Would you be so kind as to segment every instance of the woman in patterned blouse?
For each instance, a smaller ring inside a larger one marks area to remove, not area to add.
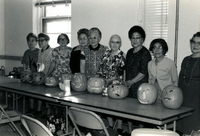
[[[53,49],[52,54],[52,59],[50,68],[47,75],[48,76],[52,75],[53,76],[58,78],[64,73],[71,73],[71,70],[69,65],[70,61],[70,59],[72,48],[71,48],[66,45],[70,42],[68,37],[67,35],[62,33],[62,34],[59,35],[57,39],[57,43],[61,46],[59,46]]]

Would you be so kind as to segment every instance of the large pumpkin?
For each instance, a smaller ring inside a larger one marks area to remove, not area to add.
[[[156,87],[152,84],[148,83],[142,83],[138,88],[137,93],[137,97],[138,101],[142,104],[152,104],[156,101],[158,94]]]
[[[171,109],[176,109],[180,108],[183,102],[183,97],[182,90],[179,88],[173,85],[170,85],[168,86],[163,89],[162,98],[162,102],[165,107]]]
[[[53,87],[58,85],[58,79],[55,77],[47,77],[45,80],[45,85],[48,86]]]
[[[40,82],[38,81],[42,81],[40,80],[46,75],[42,72],[33,72],[32,75],[32,83],[34,84]]]
[[[122,99],[128,96],[129,92],[128,88],[124,85],[120,84],[111,84],[107,89],[108,96],[115,99]]]
[[[98,94],[103,92],[103,89],[105,89],[105,82],[103,78],[95,77],[90,77],[87,83],[87,88],[88,92],[93,93],[97,93]]]
[[[71,80],[71,79],[73,75],[74,74],[68,73],[64,73],[66,74],[62,74],[61,77],[61,82],[64,83],[64,80]]]
[[[78,92],[82,91],[85,91],[87,87],[87,79],[85,74],[81,73],[76,73],[72,76],[71,81],[71,86],[74,91],[80,91]]]
[[[31,82],[32,78],[32,72],[29,70],[30,71],[26,70],[24,71],[22,71],[20,75],[20,78],[22,82],[27,82],[27,83]]]

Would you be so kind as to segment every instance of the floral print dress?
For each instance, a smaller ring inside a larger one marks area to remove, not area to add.
[[[99,69],[97,73],[101,76],[107,79],[115,76],[119,76],[120,78],[121,79],[122,79],[123,71],[123,69],[125,65],[125,55],[120,49],[117,54],[112,57],[111,54],[111,50],[106,50],[105,54],[104,55],[101,63],[100,64]]]
[[[63,55],[60,51],[60,49],[61,48],[57,47],[52,51],[52,62],[55,62],[55,68],[52,74],[54,76],[59,78],[62,75],[60,74],[67,73],[71,73],[70,64],[69,66],[70,60],[70,59],[72,48],[68,47],[68,52],[64,54]]]

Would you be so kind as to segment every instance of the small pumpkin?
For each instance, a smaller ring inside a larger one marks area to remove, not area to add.
[[[180,108],[183,102],[183,94],[181,89],[180,88],[173,85],[170,85],[168,86],[163,89],[162,96],[162,102],[165,107],[171,109],[176,109]]]
[[[32,72],[29,70],[25,70],[21,72],[20,77],[20,78],[22,82],[26,82],[29,83],[32,79]]]
[[[58,85],[58,79],[55,77],[49,77],[45,78],[45,85],[47,86],[54,87]]]
[[[120,84],[112,84],[108,86],[107,91],[109,97],[116,99],[122,99],[128,96],[129,92],[128,88],[124,85]]]
[[[61,82],[64,83],[64,80],[71,80],[71,79],[73,75],[74,74],[68,73],[64,73],[66,74],[62,74],[61,77]]]
[[[42,72],[33,72],[32,75],[32,83],[34,84],[42,80],[43,77],[44,79],[45,74]]]
[[[105,89],[105,80],[103,78],[97,77],[90,77],[87,83],[87,88],[88,92],[93,93],[94,93],[98,94],[103,92],[103,89]]]
[[[87,87],[87,78],[85,74],[81,73],[76,73],[72,76],[71,81],[71,86],[74,91],[76,91],[80,92],[81,91],[85,91]]]
[[[137,97],[138,101],[142,104],[152,104],[156,101],[158,94],[156,87],[152,84],[148,83],[142,83],[138,88],[137,93]]]

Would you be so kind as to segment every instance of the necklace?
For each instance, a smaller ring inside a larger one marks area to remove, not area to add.
[[[186,82],[187,80],[184,80],[185,86],[188,87],[192,78],[193,73],[196,66],[199,60],[199,56],[198,58],[194,64],[193,69],[192,67],[191,73],[189,79],[189,80],[190,81]],[[185,79],[186,79],[186,75],[187,67],[189,70],[188,66],[189,68],[189,63],[191,58],[193,57],[191,55],[187,62],[185,66],[183,77]]]

